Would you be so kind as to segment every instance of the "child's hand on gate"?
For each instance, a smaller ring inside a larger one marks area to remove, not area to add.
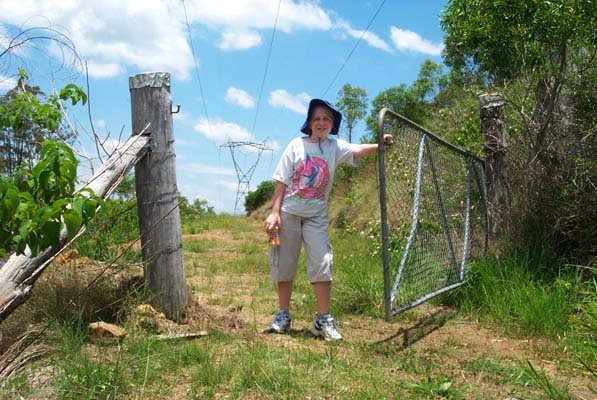
[[[384,148],[386,149],[390,147],[393,143],[393,136],[390,134],[384,134],[383,138],[384,144]]]

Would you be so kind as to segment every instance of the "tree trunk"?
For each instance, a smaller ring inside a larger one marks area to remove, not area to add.
[[[6,319],[15,309],[26,301],[30,295],[34,283],[49,264],[64,248],[67,244],[67,231],[63,229],[60,236],[60,246],[55,249],[49,248],[32,258],[28,248],[25,255],[12,254],[5,264],[0,267],[0,323]],[[132,137],[123,145],[116,150],[84,187],[92,189],[96,195],[104,198],[108,197],[118,184],[120,180],[132,166],[147,150],[147,146],[150,139],[146,136],[139,135]]]
[[[481,130],[484,135],[484,150],[486,161],[486,187],[490,240],[496,244],[506,231],[509,220],[512,197],[508,163],[507,137],[505,121],[505,101],[503,96],[499,94],[486,94],[479,97],[480,103]]]
[[[136,187],[139,219],[142,242],[142,253],[144,261],[145,279],[151,291],[156,295],[155,302],[168,318],[178,321],[184,318],[187,302],[187,288],[184,273],[180,216],[178,205],[178,193],[176,180],[174,144],[172,125],[170,86],[170,75],[166,73],[148,73],[132,76],[129,81],[132,111],[132,128],[134,133],[151,122],[152,145],[148,153],[135,167]]]

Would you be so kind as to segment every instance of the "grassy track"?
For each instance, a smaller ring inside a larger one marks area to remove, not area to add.
[[[73,279],[60,287],[56,282],[66,282],[67,271],[93,276],[93,263],[80,259],[60,261],[35,288],[44,298],[35,297],[1,326],[4,337],[39,321],[50,324],[42,340],[48,350],[34,362],[30,362],[3,381],[0,397],[8,399],[238,399],[506,399],[586,399],[595,397],[595,384],[590,369],[575,364],[573,353],[562,351],[562,341],[546,330],[562,331],[557,327],[531,329],[523,316],[519,331],[502,329],[505,316],[485,315],[482,325],[472,305],[461,298],[443,298],[460,308],[451,308],[439,303],[422,305],[391,322],[383,321],[381,265],[375,243],[364,230],[344,229],[334,232],[335,272],[332,306],[346,340],[331,344],[314,338],[309,333],[315,312],[314,297],[303,266],[295,285],[292,303],[293,328],[288,336],[263,333],[276,307],[275,293],[268,277],[267,241],[260,220],[239,217],[220,216],[186,222],[184,229],[185,267],[192,300],[187,325],[176,325],[165,321],[157,314],[139,312],[137,306],[149,299],[139,286],[130,286],[125,299],[118,301],[112,297],[123,298],[121,279],[105,278],[99,287],[103,296],[112,300],[100,307],[82,301],[99,295],[84,295],[71,312],[58,319],[51,314],[69,308],[68,292],[76,292]],[[120,306],[103,317],[124,326],[130,334],[122,341],[91,341],[86,326],[99,312],[91,307],[103,309],[116,303]],[[155,334],[171,332],[203,332],[203,336],[189,340],[159,341]],[[139,269],[129,269],[127,274],[140,275]],[[82,277],[78,288],[85,286]]]

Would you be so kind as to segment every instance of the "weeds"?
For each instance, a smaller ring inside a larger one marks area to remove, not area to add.
[[[543,370],[537,370],[529,360],[527,360],[528,367],[522,366],[523,370],[528,377],[548,396],[547,398],[551,400],[567,400],[572,399],[570,395],[567,388],[563,389],[556,387],[548,377]]]
[[[422,395],[428,398],[437,398],[437,397],[449,399],[456,399],[460,398],[458,391],[454,388],[452,380],[450,378],[444,377],[435,380],[430,377],[415,383],[411,382],[406,382],[405,385],[408,389],[412,390],[414,393]]]
[[[53,349],[53,390],[60,399],[109,399],[185,397],[191,399],[238,398],[296,399],[310,398],[402,398],[417,399],[502,398],[511,392],[518,398],[532,398],[538,390],[551,399],[569,399],[570,394],[532,364],[524,367],[506,365],[499,356],[479,357],[462,337],[441,337],[450,325],[434,316],[425,326],[419,313],[412,309],[397,321],[381,324],[383,289],[381,268],[375,240],[376,223],[364,228],[363,235],[349,225],[333,234],[335,258],[332,309],[346,329],[344,342],[332,344],[314,340],[299,327],[290,335],[260,335],[262,320],[269,320],[275,301],[275,293],[268,279],[267,246],[260,224],[244,218],[205,216],[186,223],[185,231],[203,232],[205,236],[185,237],[187,273],[193,280],[188,285],[203,296],[203,304],[223,311],[218,320],[209,320],[209,336],[187,342],[158,342],[152,336],[156,330],[137,323],[131,308],[147,299],[143,291],[108,276],[80,295],[87,282],[80,266],[75,263],[45,276],[37,286],[26,321],[45,320],[61,315],[50,327],[45,338]],[[461,312],[507,325],[510,332],[555,337],[560,333],[568,345],[578,336],[587,341],[582,358],[575,357],[578,366],[594,374],[593,363],[589,349],[593,337],[588,335],[594,323],[593,287],[580,285],[573,275],[562,274],[554,284],[547,284],[540,268],[531,267],[519,259],[478,263],[473,269],[470,284],[457,294],[442,298],[461,308]],[[296,324],[309,326],[315,310],[313,289],[304,272],[304,257],[295,283],[291,306]],[[100,315],[103,319],[124,325],[130,333],[123,342],[91,344],[87,332],[88,322]],[[17,399],[37,389],[23,375],[13,378],[0,389],[0,396]],[[229,326],[233,316],[226,308],[241,305],[251,312],[250,323]],[[483,382],[485,393],[454,379],[461,374],[474,374]],[[413,327],[405,337],[403,324],[412,322]],[[458,359],[461,370],[456,375],[454,359]],[[191,322],[189,328],[198,330],[199,322]],[[368,334],[380,338],[374,344]],[[572,323],[566,317],[574,311]],[[388,330],[382,339],[380,329]]]
[[[514,257],[503,260],[489,260],[475,263],[471,265],[468,282],[465,287],[449,297],[465,312],[488,316],[502,323],[511,331],[518,334],[535,335],[544,335],[554,338],[565,333],[570,329],[569,318],[575,306],[575,298],[578,291],[578,285],[576,281],[567,280],[567,285],[561,284],[552,285],[539,275],[533,273],[528,260]]]

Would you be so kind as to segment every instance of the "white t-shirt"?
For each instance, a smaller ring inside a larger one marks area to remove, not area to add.
[[[336,165],[343,162],[354,164],[353,153],[357,146],[340,139],[333,139],[329,138],[319,143],[312,143],[307,141],[308,138],[302,137],[293,139],[286,148],[273,175],[273,179],[286,185],[286,191],[283,198],[281,210],[296,215],[307,217],[326,214],[328,195],[331,189]]]

